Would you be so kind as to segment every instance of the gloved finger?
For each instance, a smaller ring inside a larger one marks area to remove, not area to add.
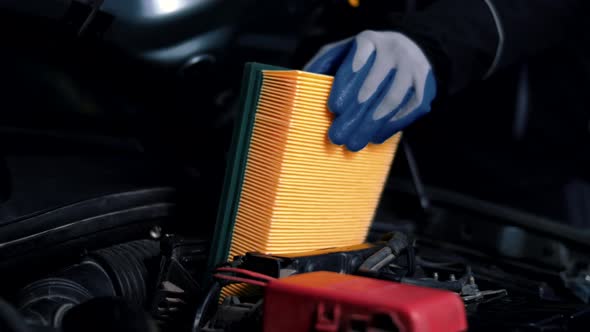
[[[384,96],[379,100],[375,100],[371,108],[373,111],[367,112],[361,121],[359,126],[355,130],[349,137],[346,143],[345,143],[349,150],[354,151],[359,151],[369,144],[375,136],[397,112],[409,102],[414,95],[414,89],[410,88],[405,91],[405,96],[401,97],[399,102],[397,102],[395,108],[389,111],[389,116],[379,118],[375,118],[375,110],[379,107],[376,105],[383,105],[390,96],[388,93],[382,93]],[[397,76],[396,76],[389,90],[396,84]]]
[[[338,145],[343,145],[347,143],[349,137],[354,131],[358,126],[363,112],[364,114],[368,105],[364,104],[359,105],[357,111],[348,112],[341,115],[337,116],[330,127],[328,132],[328,136],[331,142]]]
[[[363,102],[367,100],[376,93],[381,83],[392,68],[396,68],[400,70],[404,70],[404,68],[399,68],[396,64],[395,57],[393,54],[381,51],[377,55],[375,60],[367,76],[359,90],[358,98],[359,102]],[[358,38],[361,41],[363,37],[368,38],[375,44],[375,39],[379,39],[375,35],[376,33],[372,31],[368,31],[360,34]],[[353,67],[360,66],[363,62],[363,56],[358,56],[354,58]],[[409,77],[406,79],[409,83],[405,84],[409,86],[411,82],[411,72]],[[398,71],[397,76],[404,74],[405,76],[405,72]],[[400,78],[396,78],[397,81]],[[403,92],[401,98],[403,98]]]
[[[411,112],[416,109],[430,108],[429,107],[435,96],[436,92],[436,87],[433,74],[430,72],[422,78],[414,79],[414,86],[423,86],[424,88],[417,90],[414,98],[397,113],[394,116],[393,120],[398,120],[404,117]]]
[[[397,73],[395,79],[387,91],[385,97],[375,108],[374,112],[373,112],[370,120],[377,121],[386,117],[391,119],[390,115],[398,112],[402,106],[406,105],[409,101],[408,96],[410,89],[415,93],[413,82],[412,73],[406,68],[400,68]]]
[[[417,89],[410,100],[405,103],[403,103],[399,109],[385,118],[389,119],[375,135],[370,141],[378,144],[382,143],[390,137],[430,111],[430,105],[436,94],[436,86],[433,74],[430,72],[423,77],[419,77],[413,80],[413,86],[421,86],[424,88]]]
[[[328,101],[328,107],[330,111],[336,114],[343,114],[346,110],[359,108],[358,93],[364,81],[376,58],[375,47],[369,40],[356,38],[353,43],[351,48],[337,71],[333,81],[330,95]],[[359,67],[360,59],[364,59],[363,65]]]
[[[304,66],[303,70],[309,72],[333,75],[341,64],[343,60],[349,52],[353,42],[353,37],[333,43],[329,44],[321,48],[315,56]]]
[[[366,115],[370,113],[370,110],[384,98],[384,93],[376,93],[368,100],[360,104],[355,98],[345,106],[344,110],[335,120],[329,130],[329,137],[333,143],[341,145],[342,144],[346,144],[349,149],[353,151],[357,151],[361,149],[356,149],[354,143],[352,147],[348,146],[350,138],[355,132],[361,124]],[[390,70],[390,71],[382,82],[379,88],[379,91],[385,91],[391,83],[395,76],[395,70]],[[370,137],[369,135],[366,139],[367,141]]]
[[[389,86],[379,87],[380,97],[373,100],[369,111],[363,117],[359,125],[349,137],[345,144],[352,151],[358,151],[365,147],[386,122],[406,104],[414,94],[414,90],[412,85],[413,81],[411,73],[407,68],[399,68],[395,73]]]

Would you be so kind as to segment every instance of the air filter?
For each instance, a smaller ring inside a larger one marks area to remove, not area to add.
[[[242,117],[235,131],[231,154],[233,158],[228,168],[210,262],[215,265],[247,252],[282,254],[358,244],[364,241],[375,211],[399,141],[399,134],[380,145],[370,145],[359,152],[350,152],[345,147],[332,144],[326,136],[333,117],[326,106],[333,78],[328,76],[247,63],[242,87],[241,102]]]

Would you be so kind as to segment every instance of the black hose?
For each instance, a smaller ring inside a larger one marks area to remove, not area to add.
[[[391,249],[388,247],[384,247],[367,258],[360,266],[358,270],[362,272],[366,272],[373,271],[373,269],[379,269],[378,265],[389,257],[393,257]]]
[[[97,251],[90,255],[90,259],[97,261],[105,270],[111,279],[118,295],[138,305],[144,305],[151,292],[154,285],[154,280],[150,280],[150,276],[148,265],[151,261],[158,257],[160,252],[159,243],[151,240],[141,240],[128,243]]]
[[[201,325],[203,318],[207,312],[208,309],[212,302],[218,300],[218,295],[221,289],[221,285],[220,282],[215,282],[211,287],[196,312],[192,328],[192,332],[201,332]]]
[[[393,232],[387,241],[387,245],[368,257],[360,266],[358,270],[365,273],[372,271],[377,272],[386,265],[388,265],[391,261],[399,256],[402,251],[413,245],[406,234],[401,232]]]
[[[159,243],[151,240],[141,240],[93,252],[80,263],[69,267],[48,277],[29,284],[20,291],[18,298],[19,309],[22,315],[27,318],[28,322],[36,325],[61,327],[63,316],[72,308],[93,298],[114,297],[119,297],[139,307],[143,306],[153,287],[149,264],[153,262],[157,264],[159,256]]]

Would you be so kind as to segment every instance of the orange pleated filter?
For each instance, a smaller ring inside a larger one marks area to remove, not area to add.
[[[354,245],[364,241],[377,206],[400,138],[399,134],[379,145],[371,144],[359,152],[350,152],[345,147],[332,144],[326,135],[334,117],[326,107],[333,77],[292,70],[262,70],[262,79],[235,221],[229,254],[229,258],[251,252],[278,254],[294,253],[331,247]]]

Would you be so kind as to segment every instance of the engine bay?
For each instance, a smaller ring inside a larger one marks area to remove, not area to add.
[[[251,251],[220,264],[211,262],[215,231],[225,170],[231,157],[232,130],[239,120],[240,75],[247,61],[258,61],[298,69],[321,44],[382,23],[381,18],[421,8],[431,1],[374,2],[357,8],[348,1],[183,1],[55,1],[56,7],[37,1],[0,4],[0,26],[5,37],[0,56],[2,109],[0,167],[0,332],[134,331],[189,332],[258,331],[587,331],[590,323],[590,232],[562,222],[551,204],[542,204],[504,185],[525,173],[508,163],[488,164],[490,156],[477,149],[490,141],[498,151],[517,144],[484,131],[478,141],[474,128],[431,129],[438,115],[404,133],[365,243],[282,255]],[[512,108],[518,79],[514,74],[502,73],[479,87],[440,103],[439,109],[470,113],[472,99],[491,100],[482,109]],[[501,181],[480,171],[500,166],[509,169]],[[475,139],[461,147],[457,139],[469,134]],[[472,164],[460,164],[466,156],[477,161]]]

